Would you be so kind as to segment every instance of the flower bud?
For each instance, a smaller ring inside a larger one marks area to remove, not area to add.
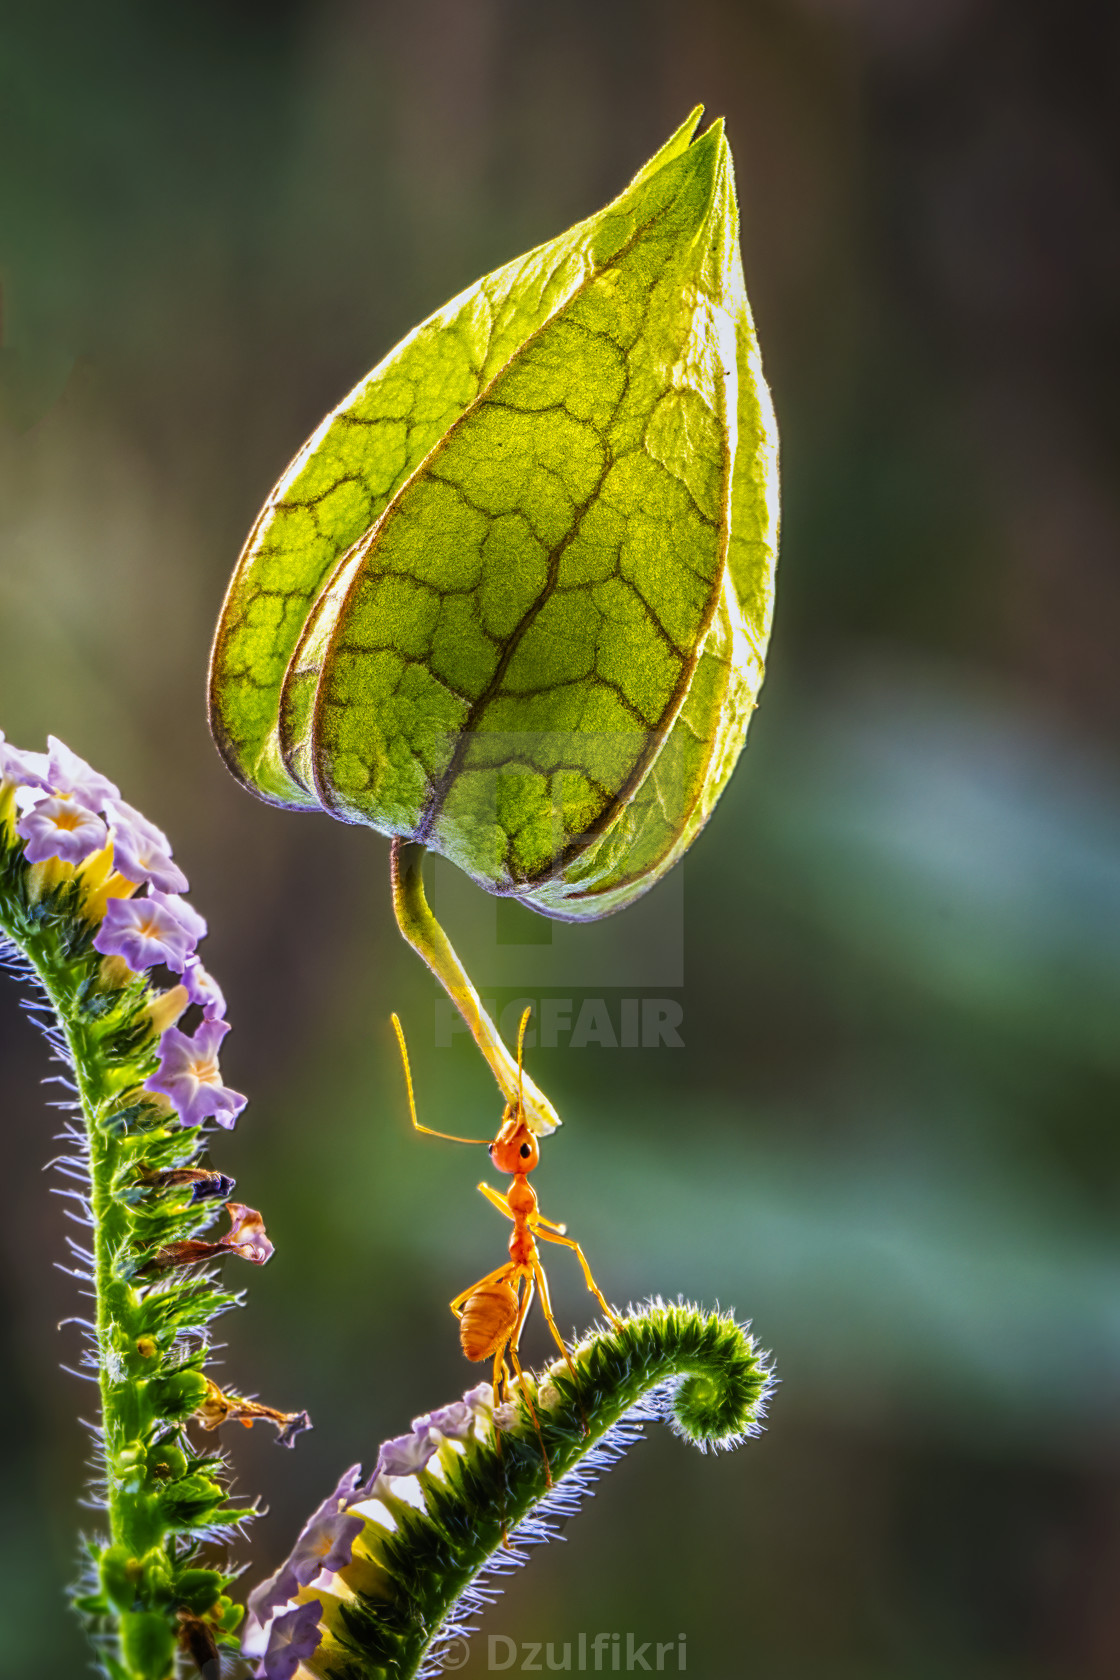
[[[174,1581],[174,1590],[177,1600],[188,1610],[199,1616],[206,1614],[217,1602],[225,1578],[215,1570],[199,1568],[187,1568],[177,1575]]]
[[[211,720],[217,742],[235,776],[271,803],[322,809],[445,854],[486,888],[566,919],[597,918],[651,887],[693,840],[732,771],[760,685],[771,614],[777,527],[776,434],[742,279],[731,156],[719,122],[693,142],[697,111],[613,204],[552,242],[486,277],[413,331],[319,427],[272,493],[244,549],[219,621],[211,669]]]
[[[131,1610],[134,1604],[141,1575],[141,1564],[124,1545],[118,1544],[106,1548],[102,1553],[99,1562],[99,1570],[102,1589],[111,1606],[122,1611]]]
[[[125,1671],[132,1674],[162,1674],[170,1671],[174,1652],[174,1637],[164,1615],[152,1612],[140,1611],[121,1614],[120,1622],[120,1647]]]
[[[181,983],[167,990],[155,994],[146,1008],[150,1021],[152,1034],[158,1037],[169,1027],[175,1025],[187,1008],[190,1002],[187,990]],[[120,958],[105,958],[104,962],[120,961]]]
[[[166,1441],[152,1448],[148,1456],[147,1463],[150,1474],[157,1479],[169,1480],[183,1477],[187,1473],[188,1463],[186,1455],[181,1448],[172,1441]]]
[[[120,955],[112,955],[101,959],[98,970],[98,983],[104,991],[121,990],[134,976],[134,972]]]
[[[213,1476],[198,1471],[161,1486],[159,1494],[159,1508],[161,1518],[167,1529],[186,1532],[205,1524],[214,1512],[222,1505],[224,1494],[222,1487]]]
[[[208,1381],[201,1371],[186,1369],[153,1379],[149,1385],[151,1403],[156,1414],[170,1420],[184,1419],[193,1415],[205,1399],[208,1387]]]
[[[33,904],[38,904],[46,894],[65,882],[73,879],[75,872],[74,866],[66,861],[52,857],[36,862],[27,868],[27,893],[29,901]]]

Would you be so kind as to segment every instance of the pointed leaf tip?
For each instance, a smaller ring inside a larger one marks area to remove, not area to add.
[[[629,190],[650,179],[662,168],[684,152],[693,141],[697,129],[704,113],[704,106],[699,103],[654,156],[639,170],[630,183]]]

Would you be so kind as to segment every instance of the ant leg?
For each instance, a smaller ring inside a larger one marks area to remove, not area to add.
[[[540,1292],[542,1308],[551,1331],[562,1353],[574,1386],[584,1428],[584,1433],[589,1435],[589,1427],[580,1396],[579,1378],[568,1348],[557,1327],[552,1311],[546,1275],[538,1257],[532,1261],[535,1279]]]
[[[557,1232],[543,1229],[537,1232],[542,1239],[567,1247],[574,1251],[580,1264],[587,1287],[596,1299],[614,1328],[622,1329],[622,1322],[605,1300],[594,1279],[580,1245],[572,1239]]]
[[[546,1475],[546,1484],[550,1489],[554,1486],[550,1465],[537,1413],[531,1396],[525,1384],[522,1369],[516,1352],[511,1344],[509,1352],[519,1383],[519,1394],[524,1400],[529,1411],[539,1442]],[[532,1288],[531,1283],[526,1295],[531,1296]]]
[[[477,1188],[503,1215],[511,1220],[515,1217],[505,1196],[488,1185],[484,1182],[480,1182]]]
[[[507,1344],[503,1344],[496,1352],[493,1371],[493,1381],[494,1403],[495,1407],[504,1402],[507,1396],[508,1379],[509,1373],[505,1363]]]
[[[525,1286],[519,1307],[518,1315],[509,1338],[509,1348],[511,1355],[518,1351],[521,1332],[535,1293],[535,1281],[530,1268],[523,1272]]]
[[[505,1364],[506,1347],[504,1343],[498,1350],[495,1356],[493,1372],[493,1397],[495,1410],[504,1398],[507,1375]],[[501,1541],[504,1548],[509,1549],[509,1544],[505,1505],[506,1493],[505,1484],[504,1464],[501,1497]],[[502,1440],[502,1433],[495,1416],[493,1424],[494,1444],[499,1463],[503,1461]]]
[[[520,1335],[535,1293],[535,1280],[530,1269],[523,1273],[525,1286],[523,1291],[517,1319],[510,1334],[508,1345],[508,1353],[519,1381],[519,1393],[524,1399],[533,1422],[539,1441],[546,1473],[546,1480],[549,1487],[553,1486],[550,1465],[533,1400],[524,1382],[524,1376],[518,1356]]]
[[[546,1218],[538,1212],[531,1221],[535,1228],[543,1227],[547,1230],[561,1235],[565,1234],[567,1229],[566,1224],[553,1221]]]
[[[513,1262],[508,1262],[480,1279],[463,1291],[449,1303],[450,1309],[457,1318],[461,1318],[461,1309],[473,1293],[489,1284],[509,1278],[516,1274],[517,1268]]]

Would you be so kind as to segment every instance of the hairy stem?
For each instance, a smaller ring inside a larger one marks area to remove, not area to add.
[[[25,951],[53,1008],[69,1052],[85,1134],[89,1182],[88,1199],[92,1228],[92,1270],[102,1434],[106,1467],[105,1506],[111,1539],[139,1557],[159,1538],[161,1527],[152,1490],[135,1486],[135,1479],[112,1471],[143,1445],[134,1368],[146,1357],[136,1346],[142,1334],[137,1312],[141,1299],[119,1262],[129,1240],[127,1207],[113,1193],[136,1159],[135,1142],[126,1130],[114,1137],[111,1118],[121,1079],[115,1018],[127,1012],[126,989],[102,995],[109,1006],[98,1031],[87,1022],[55,940],[29,940]]]
[[[561,1360],[541,1375],[525,1374],[514,1401],[494,1415],[483,1404],[475,1427],[457,1440],[444,1439],[414,1476],[379,1475],[350,1510],[365,1522],[333,1587],[306,1586],[297,1597],[303,1605],[317,1599],[323,1615],[319,1645],[304,1660],[309,1672],[326,1680],[406,1680],[439,1675],[449,1642],[467,1639],[501,1577],[527,1560],[527,1547],[547,1541],[579,1506],[591,1483],[640,1437],[642,1423],[659,1417],[700,1448],[731,1448],[759,1431],[772,1381],[768,1361],[743,1328],[728,1315],[657,1301],[630,1313],[617,1326],[589,1332],[572,1350],[577,1382]],[[539,1437],[526,1400],[531,1399],[541,1428]]]
[[[215,1205],[181,1186],[203,1144],[199,1128],[180,1125],[166,1103],[143,1089],[157,1062],[162,995],[118,958],[103,959],[92,946],[97,924],[89,880],[66,864],[27,865],[9,824],[0,816],[0,959],[36,992],[29,1006],[65,1071],[59,1081],[68,1094],[62,1137],[68,1151],[57,1162],[72,1215],[89,1235],[71,1243],[75,1271],[93,1302],[82,1363],[99,1388],[100,1418],[94,1429],[99,1471],[90,1502],[102,1509],[107,1533],[86,1539],[86,1568],[73,1597],[94,1641],[102,1672],[113,1680],[168,1680],[185,1618],[206,1616],[210,1639],[230,1643],[238,1613],[224,1592],[230,1581],[220,1568],[200,1566],[199,1545],[226,1535],[251,1512],[227,1503],[220,1455],[195,1450],[184,1429],[209,1392],[202,1368],[208,1349],[208,1322],[238,1300],[216,1284],[206,1266],[178,1266],[179,1256],[212,1223]],[[196,1169],[192,1178],[232,1182]]]

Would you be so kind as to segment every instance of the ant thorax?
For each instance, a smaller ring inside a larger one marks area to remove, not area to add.
[[[510,1187],[506,1199],[513,1214],[528,1218],[537,1210],[537,1199],[534,1189],[524,1177],[518,1176]]]

